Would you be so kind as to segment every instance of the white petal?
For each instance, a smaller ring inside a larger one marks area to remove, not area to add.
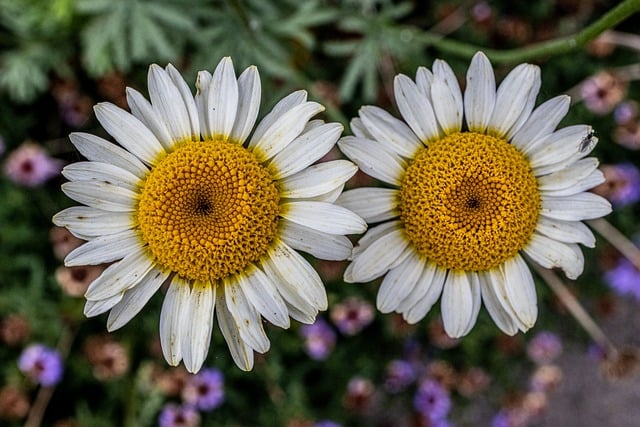
[[[435,60],[433,67],[434,77],[431,86],[431,99],[435,114],[442,129],[445,134],[449,134],[461,131],[463,116],[463,101],[461,91],[456,77],[450,66],[445,62],[441,60]]]
[[[564,189],[543,192],[544,196],[542,197],[550,196],[559,197],[572,195],[584,192],[597,186],[605,182],[605,178],[603,174],[600,170],[594,170],[586,177],[575,184],[571,186]]]
[[[591,127],[586,125],[575,125],[563,128],[556,131],[544,138],[537,144],[532,147],[529,151],[524,153],[530,160],[531,167],[534,169],[540,166],[556,163],[569,158],[573,155],[578,152],[582,141],[591,131]]]
[[[353,250],[353,257],[357,256],[358,254],[362,252],[366,249],[372,244],[384,235],[385,235],[394,230],[402,228],[402,224],[399,219],[398,219],[382,223],[375,226],[369,229],[364,235],[360,237],[356,245]]]
[[[114,234],[103,235],[85,243],[71,251],[65,258],[65,264],[67,267],[88,265],[95,265],[112,262],[123,258],[133,252],[139,251],[143,243],[137,233],[131,230],[128,230]]]
[[[516,334],[518,330],[518,320],[509,304],[506,294],[505,285],[505,280],[502,272],[498,269],[492,269],[485,273],[480,273],[479,276],[482,293],[482,299],[487,310],[498,327],[506,334],[512,336]]]
[[[335,203],[354,212],[361,217],[368,223],[376,223],[393,218],[398,217],[400,213],[398,208],[399,198],[399,190],[377,187],[363,187],[347,191],[341,194]]]
[[[196,140],[199,140],[200,136],[200,123],[197,106],[190,88],[180,73],[172,64],[167,64],[166,70],[180,94],[188,115],[191,128],[191,137]]]
[[[536,228],[536,232],[561,242],[570,243],[580,243],[591,248],[595,247],[596,238],[591,231],[586,225],[579,221],[565,221],[548,218],[544,216],[539,216]]]
[[[464,95],[464,110],[469,131],[475,132],[484,133],[494,110],[496,94],[496,87],[495,78],[492,66],[489,60],[483,52],[477,52],[473,57],[466,76],[466,80],[467,84]]]
[[[303,90],[299,90],[288,95],[277,103],[273,108],[261,121],[257,126],[248,145],[250,149],[254,148],[258,141],[262,139],[266,131],[273,125],[280,120],[281,116],[295,107],[307,101],[307,92]]]
[[[194,373],[199,371],[207,356],[211,341],[211,336],[213,325],[214,310],[216,287],[216,283],[204,283],[196,281],[193,285],[188,301],[187,314],[184,320],[185,331],[182,337],[182,349],[181,349],[185,367],[189,372]]]
[[[136,286],[153,267],[153,261],[143,249],[131,253],[120,261],[107,267],[98,278],[93,281],[89,286],[85,294],[86,299],[91,300],[100,300],[108,298],[121,293],[134,286]]]
[[[350,240],[346,236],[323,233],[286,220],[281,223],[280,237],[283,241],[294,249],[306,252],[320,259],[327,260],[345,260],[351,255],[352,245]]]
[[[209,89],[208,98],[206,102],[206,132],[205,137],[213,139],[219,139],[226,140],[230,137],[234,124],[238,107],[238,86],[232,62],[229,57],[225,57],[220,61],[213,74]]]
[[[278,288],[287,301],[294,302],[287,296],[293,293],[297,293],[312,304],[317,310],[326,310],[327,306],[327,296],[323,283],[318,274],[313,268],[300,254],[293,250],[283,242],[279,240],[273,249],[269,251],[269,260],[262,262],[270,265],[274,271],[276,271],[286,284],[279,284]],[[286,287],[286,291],[281,286]]]
[[[148,86],[149,94],[153,108],[165,124],[174,141],[192,140],[190,117],[181,93],[176,86],[166,70],[153,63],[149,68],[148,77]]]
[[[552,191],[563,190],[575,185],[593,172],[597,167],[599,163],[596,158],[586,158],[578,161],[572,165],[566,168],[550,174],[543,176],[537,178],[539,191]]]
[[[262,316],[274,325],[284,329],[289,329],[290,323],[287,308],[274,283],[263,271],[255,267],[245,270],[246,275],[238,275],[238,282],[248,300],[257,310]]]
[[[240,75],[237,82],[238,86],[238,109],[233,128],[231,132],[231,138],[239,143],[243,143],[248,137],[255,123],[259,111],[261,96],[261,85],[258,70],[255,66],[250,66]]]
[[[135,192],[142,181],[136,176],[128,171],[116,166],[105,163],[92,161],[90,162],[75,162],[64,167],[61,174],[70,181],[90,181],[101,182],[111,184],[128,189]]]
[[[224,280],[226,306],[232,315],[241,338],[251,347],[260,353],[266,352],[270,348],[270,343],[264,331],[261,319],[259,314],[253,305],[248,300],[239,284],[234,279]]]
[[[280,216],[293,222],[313,229],[322,232],[341,235],[348,234],[358,234],[364,232],[367,227],[365,222],[358,216],[346,208],[329,203],[323,202],[301,201],[299,202],[284,203],[280,205]]]
[[[350,127],[353,134],[357,137],[373,140],[375,139],[373,136],[365,126],[362,121],[360,117],[353,117],[350,122]]]
[[[244,371],[249,371],[252,369],[254,360],[253,351],[241,338],[233,317],[227,308],[224,289],[220,289],[216,295],[216,312],[218,325],[228,346],[233,359],[237,366]]]
[[[516,254],[517,255],[505,261],[501,268],[506,279],[505,289],[507,297],[515,315],[526,328],[523,332],[532,327],[536,322],[538,310],[537,307],[537,299],[535,285],[530,270],[520,255]]]
[[[355,163],[356,163],[363,172],[370,176],[390,184],[399,186],[407,166],[407,162],[398,155],[391,152],[381,142],[355,137],[351,137],[347,136],[342,138],[338,141],[338,145],[341,151]]]
[[[409,324],[414,324],[423,318],[437,301],[441,294],[447,273],[447,271],[439,267],[433,263],[427,263],[420,278],[417,283],[416,289],[424,289],[423,295],[416,295],[415,302],[411,305],[409,309],[404,311],[404,318]]]
[[[470,287],[472,299],[472,306],[470,315],[468,323],[466,327],[462,332],[462,336],[467,335],[475,325],[476,323],[480,308],[482,304],[481,292],[481,288],[479,276],[478,272],[467,272],[470,282]]]
[[[110,103],[100,103],[93,107],[97,118],[106,131],[122,146],[128,151],[133,154],[145,163],[152,165],[156,164],[160,156],[165,150],[152,132],[140,121],[136,117],[122,109]]]
[[[376,304],[379,311],[383,313],[388,313],[394,311],[404,311],[400,304],[414,288],[424,269],[424,261],[416,254],[412,254],[397,266],[388,272],[382,281],[377,294]]]
[[[394,89],[395,97],[399,111],[404,119],[419,139],[424,143],[437,139],[443,134],[436,119],[434,111],[428,98],[420,92],[416,84],[408,77],[402,74],[398,74],[394,80]]]
[[[453,338],[460,338],[466,330],[469,323],[472,319],[474,303],[473,294],[471,288],[471,281],[465,272],[452,271],[450,270],[447,277],[442,294],[441,307],[441,312],[444,329],[447,334]]]
[[[154,109],[149,101],[140,93],[136,90],[128,87],[126,89],[126,94],[127,102],[133,115],[152,131],[165,150],[171,150],[173,146],[174,140],[168,129],[166,124],[160,116],[158,112]]]
[[[419,91],[424,96],[431,102],[431,86],[433,82],[434,76],[432,72],[425,67],[422,66],[417,69],[416,73],[416,77],[415,81]]]
[[[263,161],[270,159],[283,150],[290,144],[301,134],[310,118],[324,110],[323,106],[315,102],[307,102],[294,107],[281,115],[277,121],[265,131],[261,138],[256,140],[255,144],[252,148],[253,152]]]
[[[53,216],[53,223],[59,226],[68,228],[73,233],[93,237],[104,235],[113,234],[131,229],[136,225],[130,212],[110,212],[83,206],[76,206],[65,209]]]
[[[69,135],[71,141],[81,154],[89,160],[111,164],[128,171],[140,178],[145,178],[149,171],[145,165],[134,155],[118,146],[108,141],[97,136],[86,133],[73,133]]]
[[[383,109],[373,106],[362,106],[358,112],[363,124],[367,129],[374,139],[383,144],[387,149],[406,157],[412,158],[416,151],[424,146],[410,128],[403,122],[397,119]]]
[[[584,265],[584,259],[580,250],[576,244],[563,243],[539,234],[534,233],[526,247],[524,248],[524,252],[532,258],[537,263],[543,267],[551,269],[557,267],[562,268],[569,279],[575,280],[582,272]]]
[[[404,234],[404,230],[399,228],[395,228],[381,236],[360,253],[354,255],[354,259],[344,272],[344,280],[351,283],[356,282],[367,282],[384,274],[401,256],[409,244]]]
[[[275,179],[281,179],[287,177],[304,169],[328,153],[335,144],[342,132],[343,128],[341,124],[337,123],[327,123],[313,128],[306,131],[293,140],[284,150],[274,156],[269,163],[269,168]]]
[[[541,140],[553,132],[561,121],[566,115],[569,109],[570,103],[570,97],[566,95],[560,95],[545,102],[536,108],[524,124],[512,137],[511,143],[523,153],[533,148]]]
[[[89,318],[97,316],[106,312],[111,309],[120,302],[123,297],[123,293],[120,293],[109,298],[104,299],[95,301],[87,300],[84,307],[84,315]]]
[[[200,134],[205,138],[211,138],[211,131],[208,127],[209,119],[209,112],[207,104],[208,104],[209,94],[211,86],[212,76],[208,71],[204,70],[198,72],[196,82],[196,94],[194,98],[197,110],[198,120],[200,124]]]
[[[334,160],[313,165],[305,169],[300,172],[285,178],[280,181],[280,197],[287,198],[303,198],[312,197],[326,193],[337,187],[342,185],[357,172],[358,168],[351,162],[344,160]]]
[[[91,207],[107,211],[118,212],[131,212],[135,210],[135,203],[138,197],[137,193],[124,188],[102,182],[67,182],[61,185],[62,191],[70,198]]]
[[[506,137],[509,135],[514,134],[529,117],[535,103],[535,99],[539,90],[541,81],[540,76],[540,70],[537,66],[529,64],[520,64],[511,71],[505,78],[497,89],[495,107],[488,126],[488,132],[499,137]]]
[[[177,366],[182,359],[182,344],[186,330],[186,323],[191,313],[189,313],[190,301],[190,291],[188,283],[178,277],[174,277],[168,289],[164,299],[160,315],[159,327],[160,339],[162,351],[166,361],[172,366]]]
[[[109,314],[107,321],[107,329],[111,332],[120,328],[126,324],[135,317],[157,291],[170,274],[170,272],[157,269],[152,269],[138,284],[124,293],[120,302],[115,305]]]
[[[561,197],[543,196],[540,214],[553,219],[576,221],[599,218],[610,213],[612,209],[610,203],[602,197],[592,193],[586,192],[568,196]]]

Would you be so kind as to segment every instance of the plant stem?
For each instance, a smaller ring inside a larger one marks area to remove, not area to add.
[[[602,236],[638,269],[640,270],[640,249],[630,240],[625,236],[616,228],[604,219],[598,219],[594,220],[586,221],[588,225],[598,232]]]
[[[583,46],[605,31],[612,28],[636,12],[640,11],[640,0],[625,0],[607,12],[599,19],[581,31],[574,35],[538,43],[526,47],[507,50],[495,50],[444,38],[440,35],[424,32],[417,32],[415,36],[417,40],[442,52],[470,59],[476,52],[481,50],[495,63],[516,63],[528,61],[544,56],[556,56],[573,51]]]

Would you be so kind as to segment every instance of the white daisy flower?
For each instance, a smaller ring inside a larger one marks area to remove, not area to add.
[[[441,296],[441,313],[446,333],[454,338],[466,335],[475,324],[482,300],[497,326],[509,335],[531,328],[537,319],[536,291],[531,273],[523,258],[524,254],[544,268],[560,267],[571,280],[582,274],[584,259],[578,243],[593,248],[596,238],[581,221],[600,217],[611,212],[610,204],[603,198],[585,191],[604,181],[595,158],[584,158],[597,143],[590,126],[578,125],[554,130],[569,110],[569,96],[558,96],[533,109],[541,83],[539,67],[528,64],[518,65],[497,88],[491,65],[484,53],[476,53],[468,70],[466,90],[462,92],[450,66],[442,60],[435,61],[432,71],[419,67],[415,81],[404,75],[397,75],[394,82],[396,102],[404,122],[375,106],[364,106],[350,124],[355,136],[343,137],[337,144],[365,173],[389,185],[385,188],[359,188],[343,193],[336,202],[359,214],[369,223],[379,223],[362,237],[353,252],[352,261],[345,272],[347,282],[367,282],[384,275],[377,296],[377,307],[382,312],[399,312],[410,324],[421,320]]]
[[[179,72],[171,64],[164,69],[152,64],[147,78],[151,103],[133,88],[126,89],[131,114],[107,102],[95,106],[96,117],[120,147],[92,134],[74,133],[69,139],[89,161],[70,164],[62,172],[69,181],[61,186],[66,195],[85,205],[66,209],[54,216],[54,223],[68,228],[74,235],[89,241],[66,256],[65,266],[113,263],[87,288],[85,314],[93,317],[110,310],[106,326],[112,331],[123,326],[137,314],[163,283],[169,282],[160,317],[160,335],[163,354],[170,365],[177,365],[182,359],[189,372],[198,372],[207,355],[215,316],[236,364],[245,371],[253,368],[253,351],[266,352],[271,346],[263,328],[262,317],[278,327],[289,328],[291,317],[303,323],[313,323],[319,310],[327,309],[327,298],[320,276],[296,250],[305,251],[321,259],[341,260],[350,256],[352,246],[345,234],[362,233],[367,225],[354,213],[333,203],[357,168],[346,159],[314,164],[334,146],[342,131],[342,125],[309,119],[324,110],[319,103],[307,101],[306,91],[295,92],[281,100],[254,130],[262,90],[257,69],[250,66],[236,79],[231,58],[223,58],[213,74],[202,70],[198,75],[195,98]]]

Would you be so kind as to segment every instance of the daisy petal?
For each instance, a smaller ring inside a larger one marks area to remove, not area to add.
[[[586,177],[568,188],[545,192],[545,196],[551,196],[558,197],[574,195],[580,193],[584,192],[597,186],[605,182],[605,178],[603,174],[600,170],[594,170]]]
[[[275,284],[263,271],[258,268],[251,268],[244,276],[240,275],[238,282],[247,298],[262,316],[274,325],[284,329],[289,329],[290,323],[287,308],[282,298],[278,292]]]
[[[567,243],[580,243],[591,248],[595,247],[596,238],[591,231],[586,225],[579,221],[563,221],[540,216],[536,227],[536,232],[559,241]]]
[[[420,93],[424,96],[431,102],[431,86],[433,82],[434,76],[430,70],[422,66],[417,68],[416,75],[416,84]]]
[[[589,135],[592,130],[590,126],[584,125],[576,125],[567,127],[554,132],[541,140],[539,144],[534,145],[529,151],[524,153],[530,160],[530,166],[534,169],[540,166],[556,163],[569,158],[573,155],[578,152],[582,140]]]
[[[300,171],[312,164],[328,153],[335,144],[343,130],[342,124],[337,123],[327,123],[305,131],[295,139],[282,151],[274,156],[269,163],[269,168],[272,172],[274,179],[282,179]]]
[[[536,108],[524,124],[512,137],[511,143],[522,152],[527,152],[535,148],[538,143],[553,132],[568,112],[570,104],[570,97],[566,95],[560,95],[545,102]]]
[[[133,191],[137,191],[140,181],[135,175],[119,167],[106,163],[91,161],[93,162],[78,162],[65,166],[61,174],[70,181],[93,181],[103,183],[112,184]]]
[[[471,281],[465,272],[461,272],[450,270],[443,288],[441,304],[441,311],[443,324],[445,332],[452,338],[458,338],[462,336],[470,322],[476,322],[473,318],[474,296],[471,287]]]
[[[281,189],[280,193],[280,197],[287,198],[304,198],[317,196],[328,192],[337,187],[342,185],[357,172],[358,168],[351,162],[344,160],[334,160],[313,165],[300,172],[283,179],[280,182]]]
[[[136,117],[111,103],[99,103],[94,108],[95,113],[98,120],[103,127],[121,146],[147,164],[151,165],[155,165],[164,149],[153,133],[140,121]]]
[[[383,279],[377,294],[376,304],[379,311],[383,313],[388,313],[401,309],[400,304],[413,289],[423,271],[424,263],[416,254],[412,254],[397,266],[389,271]]]
[[[188,85],[180,73],[172,64],[167,64],[166,70],[173,83],[178,90],[180,94],[188,115],[191,128],[190,137],[195,140],[198,140],[200,136],[200,122],[196,102]]]
[[[530,270],[520,255],[516,254],[517,255],[504,262],[502,267],[504,276],[506,279],[506,296],[515,314],[525,328],[523,332],[531,328],[535,324],[537,317],[537,299],[535,285]]]
[[[358,188],[344,192],[340,196],[336,201],[337,204],[346,208],[352,211],[361,217],[369,224],[379,222],[393,218],[398,217],[400,213],[398,208],[399,194],[398,190],[378,187],[373,187],[369,188]]]
[[[373,136],[365,126],[362,121],[360,117],[354,117],[350,122],[350,128],[354,135],[358,137],[371,140],[375,139]]]
[[[280,204],[280,216],[295,223],[311,228],[320,232],[332,234],[357,234],[366,231],[366,223],[358,216],[349,210],[340,206],[325,202],[301,201]]]
[[[515,133],[529,117],[533,108],[541,83],[540,74],[540,70],[537,66],[529,64],[520,64],[511,71],[505,78],[497,89],[495,107],[488,126],[489,133],[501,137],[506,137]]]
[[[170,150],[172,147],[174,142],[167,126],[163,120],[153,108],[150,102],[140,93],[134,89],[130,88],[126,88],[126,99],[132,114],[149,128],[161,144],[165,150]]]
[[[490,62],[484,53],[478,52],[473,57],[466,76],[467,85],[464,95],[464,108],[468,129],[473,132],[484,133],[494,110],[496,94],[496,86],[494,73]]]
[[[185,316],[184,323],[185,328],[181,350],[185,367],[188,372],[195,373],[199,371],[206,358],[210,346],[213,323],[216,284],[204,283],[196,281],[192,286],[191,294],[188,299],[188,307],[184,307],[189,315]]]
[[[507,300],[505,290],[503,273],[498,270],[494,269],[479,275],[483,302],[492,319],[499,328],[506,334],[512,336],[518,332],[518,325],[515,319],[515,315]]]
[[[142,281],[132,288],[126,291],[122,297],[121,301],[114,306],[109,314],[107,321],[107,329],[111,332],[120,328],[129,322],[147,303],[154,294],[158,291],[160,287],[169,276],[169,272],[156,269],[152,269],[143,279]]]
[[[482,304],[481,292],[481,288],[479,276],[477,272],[467,272],[468,278],[469,276],[471,294],[472,298],[472,306],[470,314],[468,323],[464,330],[461,332],[461,336],[465,336],[472,330],[476,323],[480,308]]]
[[[71,141],[81,154],[89,160],[111,164],[121,168],[130,172],[139,178],[145,178],[149,171],[145,165],[135,156],[122,148],[104,139],[97,136],[85,133],[73,133],[69,135]]]
[[[584,265],[584,259],[578,246],[574,244],[564,243],[558,241],[536,233],[534,233],[526,247],[524,248],[524,252],[532,258],[537,263],[541,266],[549,269],[557,267],[562,268],[569,279],[575,280],[582,272]]]
[[[357,164],[362,171],[371,176],[382,181],[393,185],[400,186],[402,177],[407,166],[406,161],[396,154],[389,151],[378,141],[346,136],[340,139],[338,145],[341,151],[355,163]]]
[[[449,65],[445,62],[441,60],[435,60],[433,66],[433,71],[434,77],[431,86],[431,100],[435,115],[443,131],[446,135],[461,131],[463,116],[463,100],[460,88],[455,74]]]
[[[263,137],[266,131],[279,121],[283,114],[289,111],[293,108],[307,101],[307,92],[303,90],[299,90],[290,94],[278,102],[273,108],[261,121],[256,127],[248,145],[249,149],[253,150],[256,145]]]
[[[178,277],[174,277],[168,289],[164,299],[160,315],[160,340],[162,351],[166,361],[172,366],[177,366],[182,359],[182,344],[186,330],[186,321],[188,317],[190,302],[190,291],[188,283]]]
[[[72,251],[65,257],[65,266],[70,267],[74,266],[95,265],[112,262],[123,258],[130,253],[138,249],[141,245],[140,237],[132,229],[114,234],[108,234],[99,236],[94,239],[83,244]]]
[[[229,57],[225,57],[220,62],[216,68],[211,79],[210,87],[208,93],[208,98],[205,105],[207,109],[206,116],[207,120],[206,125],[206,137],[213,139],[219,139],[226,140],[230,137],[234,124],[238,107],[238,85],[233,67],[232,61]]]
[[[109,298],[104,299],[95,301],[87,300],[85,304],[83,314],[89,318],[97,316],[106,312],[111,309],[115,306],[121,301],[123,297],[123,293],[120,293]]]
[[[425,317],[428,312],[437,301],[441,295],[447,273],[445,270],[437,266],[433,263],[427,263],[422,275],[418,281],[416,289],[421,288],[425,289],[424,294],[414,301],[416,302],[408,309],[404,311],[404,319],[410,324],[414,324]]]
[[[135,210],[135,202],[138,197],[137,193],[127,189],[103,182],[65,182],[61,187],[63,192],[72,199],[89,206],[98,209],[115,212],[131,212]]]
[[[217,322],[228,346],[233,359],[237,366],[244,371],[251,371],[254,361],[253,351],[241,338],[232,315],[227,308],[226,303],[225,292],[221,290],[216,295],[216,308]]]
[[[132,229],[135,225],[134,221],[131,214],[127,212],[110,212],[83,206],[75,206],[66,209],[54,215],[52,222],[58,226],[68,228],[73,234],[77,234],[85,236],[94,237],[113,234]]]
[[[346,259],[351,255],[352,245],[348,237],[342,235],[338,235],[323,233],[301,225],[288,221],[283,221],[281,231],[279,237],[288,245],[297,250],[309,253],[317,258],[325,260],[342,260]]]
[[[241,338],[251,347],[260,353],[266,352],[270,348],[270,343],[263,329],[260,317],[254,306],[249,302],[239,283],[233,280],[225,280],[224,286],[225,288],[226,306],[232,315]]]
[[[400,112],[402,116],[420,140],[424,143],[437,139],[442,133],[429,99],[420,92],[416,84],[408,77],[402,74],[398,74],[394,80],[394,88],[395,98]],[[410,157],[412,153],[402,154]],[[419,145],[414,148],[420,148]]]
[[[239,91],[238,108],[234,125],[231,134],[231,139],[242,143],[246,140],[254,126],[259,111],[261,95],[261,85],[258,70],[255,66],[249,66],[239,77],[237,82]]]
[[[612,209],[610,203],[602,197],[592,193],[587,192],[561,197],[547,196],[543,194],[542,199],[542,205],[540,213],[548,218],[571,221],[577,221],[602,217],[610,213]]]
[[[543,176],[537,178],[539,190],[547,192],[548,191],[554,191],[563,190],[575,186],[582,180],[596,170],[599,163],[596,158],[587,158],[578,161],[566,168],[550,174]]]
[[[403,122],[397,119],[383,109],[373,106],[364,106],[360,108],[359,113],[362,123],[367,129],[374,139],[385,145],[388,149],[405,157],[413,157],[416,151],[423,146],[420,141],[409,127]]]
[[[148,86],[149,94],[153,108],[166,126],[171,136],[173,141],[192,140],[191,126],[189,114],[180,90],[176,86],[166,70],[153,63],[149,68],[148,77]]]

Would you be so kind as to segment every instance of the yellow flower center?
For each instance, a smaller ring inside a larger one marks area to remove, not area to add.
[[[272,177],[251,152],[239,145],[222,141],[211,140],[202,142],[186,142],[162,159],[152,170],[144,182],[137,212],[137,217],[142,237],[151,253],[160,265],[187,279],[203,281],[212,281],[240,271],[265,254],[277,230],[279,207],[279,194]]]
[[[480,271],[494,268],[513,256],[527,244],[535,228],[540,210],[540,199],[536,179],[527,160],[517,149],[504,140],[487,135],[470,132],[463,132],[449,135],[420,150],[408,167],[401,185],[400,198],[400,210],[407,236],[419,253],[444,269]]]

